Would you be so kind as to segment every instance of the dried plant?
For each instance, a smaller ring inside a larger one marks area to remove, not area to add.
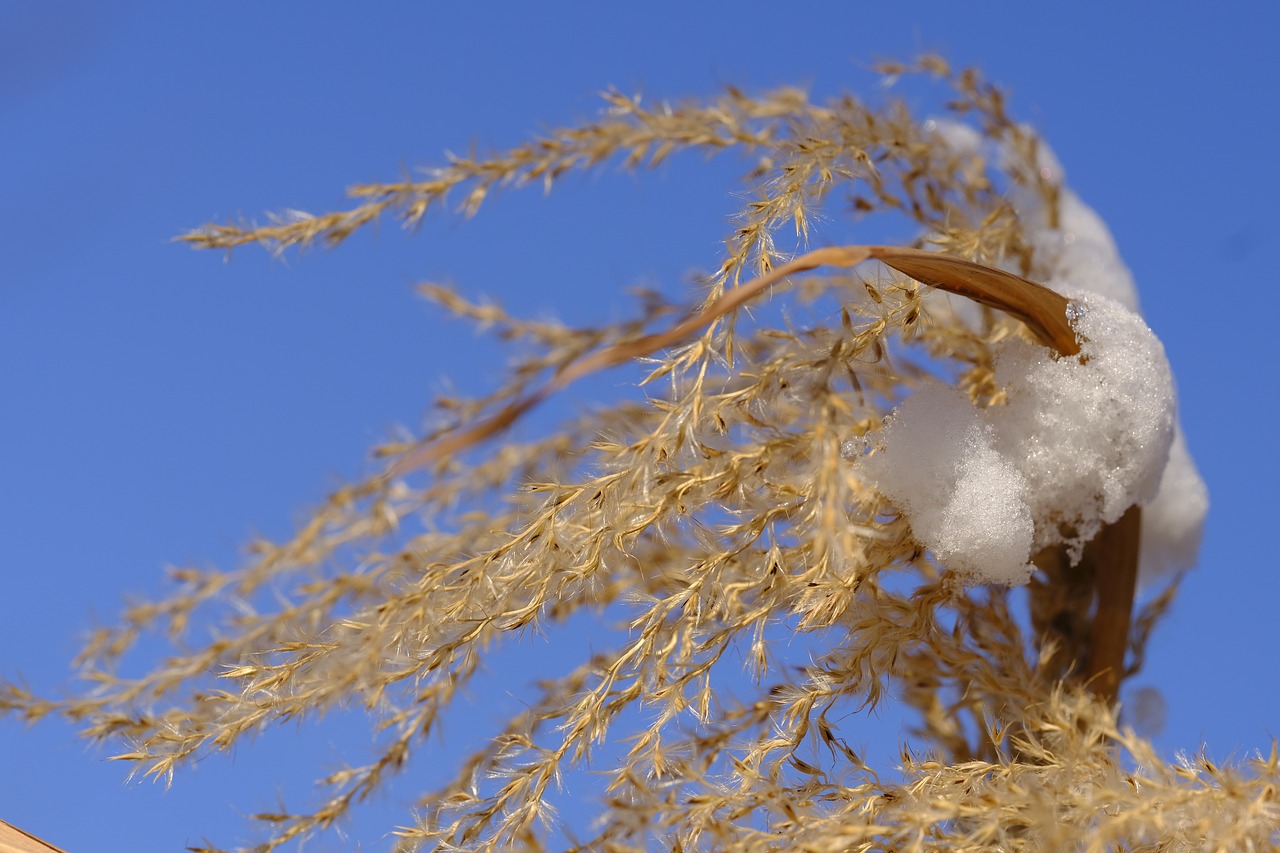
[[[1254,850],[1280,847],[1277,751],[1236,768],[1197,758],[1170,764],[1118,720],[1113,688],[1089,690],[1090,677],[1120,669],[1083,660],[1095,603],[1089,586],[1071,590],[1072,570],[1042,563],[1036,614],[1019,613],[1005,587],[974,585],[940,566],[841,448],[877,431],[897,400],[941,368],[980,406],[997,403],[992,346],[1029,332],[1067,354],[1075,345],[1061,296],[1035,289],[1045,270],[1007,193],[1012,186],[1038,194],[1055,217],[1061,186],[1037,161],[1038,138],[1008,115],[999,88],[929,57],[886,74],[928,73],[955,92],[949,107],[1009,155],[1000,163],[955,146],[897,101],[871,107],[850,95],[823,105],[792,89],[653,108],[614,92],[600,118],[491,155],[454,158],[422,179],[354,187],[350,210],[204,227],[181,238],[198,248],[333,246],[380,217],[412,224],[454,200],[470,216],[497,190],[554,183],[566,173],[603,164],[646,170],[683,151],[736,149],[750,160],[749,195],[721,262],[685,305],[649,293],[631,320],[585,330],[521,319],[433,284],[422,295],[516,345],[522,354],[503,385],[485,397],[437,400],[442,420],[419,440],[377,448],[384,469],[333,494],[286,543],[254,542],[247,564],[231,571],[176,571],[173,595],[127,609],[119,626],[94,633],[79,660],[89,687],[69,700],[51,701],[6,684],[0,706],[31,719],[57,713],[82,723],[88,737],[129,743],[122,756],[147,776],[169,779],[191,761],[281,723],[339,708],[363,708],[379,745],[376,759],[319,780],[326,793],[308,809],[262,814],[262,852],[331,828],[412,761],[423,760],[485,663],[539,628],[578,616],[616,627],[616,644],[528,692],[526,707],[458,768],[444,789],[423,792],[396,833],[396,849],[805,850]],[[548,435],[517,440],[510,425],[577,377],[609,366],[644,363],[647,396],[605,400]],[[792,260],[776,247],[781,234],[848,211],[913,220],[922,238],[916,247],[827,248]],[[871,767],[852,747],[861,714],[883,702],[903,702],[919,719],[897,767]],[[586,831],[558,830],[553,807],[560,778],[586,766],[605,743],[618,759],[592,762],[599,812]],[[835,322],[798,328],[739,311],[768,292],[774,301],[806,301]],[[121,675],[122,661],[148,631],[170,638],[175,651],[139,678]],[[923,281],[994,305],[971,324],[931,299]],[[1172,587],[1137,615],[1128,660],[1138,661],[1151,626],[1172,598]],[[786,645],[798,635],[816,652],[798,663]]]

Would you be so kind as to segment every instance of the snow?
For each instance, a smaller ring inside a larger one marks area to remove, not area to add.
[[[1148,583],[1162,576],[1185,571],[1193,567],[1197,557],[1208,507],[1208,491],[1189,453],[1182,431],[1177,428],[1166,469],[1154,500],[1144,507],[1141,548],[1139,561],[1140,583]]]
[[[882,492],[909,517],[914,534],[940,561],[961,573],[1010,584],[1025,582],[1029,574],[1029,554],[1035,531],[1026,499],[1027,481],[1016,465],[997,449],[998,440],[994,428],[960,391],[936,381],[918,390],[896,410],[883,431],[881,446],[862,460],[862,467]]]
[[[1110,298],[1139,314],[1137,286],[1102,218],[1067,187],[1063,187],[1057,203],[1058,228],[1049,228],[1042,201],[1034,193],[1023,190],[1014,193],[1014,206],[1020,216],[1039,268],[1044,272],[1039,282],[1060,292],[1073,288],[1083,288]]]
[[[1177,421],[1174,386],[1162,345],[1140,317],[1134,280],[1102,218],[1066,186],[1060,187],[1057,228],[1052,228],[1040,194],[1017,186],[1009,194],[1034,252],[1033,277],[1072,299],[1071,319],[1083,346],[1079,357],[1060,357],[1033,341],[1013,339],[1000,343],[995,363],[996,383],[1006,393],[1004,402],[979,410],[960,392],[939,382],[922,386],[889,417],[873,451],[857,461],[866,477],[905,515],[916,537],[945,566],[978,582],[1019,584],[1031,577],[1030,554],[1047,545],[1064,544],[1074,560],[1102,525],[1116,520],[1134,503],[1144,506],[1140,572],[1143,582],[1189,568],[1195,562],[1208,505],[1207,490],[1192,461]],[[957,122],[938,120],[928,126],[962,156],[991,157],[1006,171],[1021,167],[1061,182],[1062,169],[1051,149],[1040,143],[1035,164],[1014,164],[1008,152],[984,144],[977,132]],[[956,318],[976,324],[979,314],[953,305]]]
[[[1108,298],[1081,291],[1074,295],[1077,334],[1082,342],[1080,356],[1059,357],[1040,344],[1013,338],[1000,346],[996,361],[996,380],[1008,399],[981,410],[959,391],[937,381],[921,387],[894,412],[881,434],[879,445],[859,462],[865,475],[907,516],[915,537],[947,567],[981,582],[1018,584],[1030,578],[1032,552],[1051,544],[1065,543],[1074,559],[1104,523],[1116,521],[1130,505],[1155,499],[1174,436],[1173,382],[1162,346],[1139,316]]]
[[[1162,345],[1138,315],[1106,297],[1084,291],[1066,292],[1082,310],[1073,325],[1081,342],[1081,357],[1057,357],[1044,346],[1015,338],[1002,346],[996,358],[996,384],[1006,390],[1007,404],[986,410],[1000,423],[1001,451],[1017,460],[1029,483],[1028,503],[1037,522],[1036,547],[1067,543],[1074,561],[1104,523],[1116,521],[1132,504],[1148,504],[1156,495],[1174,435],[1174,393],[1172,377]]]

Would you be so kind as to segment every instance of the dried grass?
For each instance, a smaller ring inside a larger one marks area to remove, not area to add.
[[[79,660],[88,687],[68,700],[50,700],[4,684],[0,707],[33,720],[54,713],[79,721],[88,737],[129,743],[120,758],[158,779],[286,720],[312,720],[331,708],[362,707],[381,739],[377,758],[319,780],[327,794],[306,810],[261,815],[263,852],[330,828],[425,752],[484,663],[531,630],[585,613],[624,617],[617,645],[536,689],[526,704],[397,830],[397,850],[546,848],[556,780],[588,763],[594,745],[630,741],[623,759],[603,771],[599,816],[581,850],[1254,850],[1280,847],[1277,753],[1231,768],[1200,758],[1169,764],[1118,721],[1110,704],[1062,675],[1074,665],[1048,630],[1025,631],[1004,590],[965,587],[922,553],[907,526],[841,455],[842,443],[877,429],[890,404],[923,375],[912,352],[952,361],[977,403],[991,400],[991,345],[1025,328],[1070,353],[1053,316],[1055,296],[980,265],[1010,262],[1032,280],[1037,264],[1000,189],[1018,181],[1056,200],[1058,188],[1034,168],[1036,138],[1008,117],[999,89],[932,58],[888,73],[926,71],[955,89],[953,108],[1016,154],[1006,170],[951,151],[900,103],[871,108],[852,97],[818,105],[796,90],[647,109],[638,100],[610,92],[605,116],[496,154],[455,158],[423,180],[355,187],[350,210],[206,227],[181,238],[200,248],[332,246],[382,216],[413,224],[454,197],[469,215],[498,190],[553,182],[569,171],[606,163],[645,170],[684,150],[738,150],[754,160],[749,202],[702,299],[682,307],[651,296],[631,320],[585,331],[523,320],[435,285],[423,292],[450,312],[518,340],[530,351],[496,392],[476,399],[438,401],[452,419],[418,441],[379,448],[386,470],[334,493],[286,543],[254,542],[251,560],[234,571],[178,571],[171,597],[127,609],[119,626],[94,633]],[[911,216],[934,249],[979,267],[910,249],[824,248],[789,262],[774,246],[780,228],[802,235],[835,189],[850,193],[856,211]],[[606,401],[546,437],[517,442],[506,430],[522,413],[587,372],[644,358],[671,391],[642,400]],[[919,714],[918,729],[897,767],[871,767],[846,743],[858,709],[899,700]],[[774,298],[828,299],[842,306],[832,326],[773,327],[736,310],[784,279],[795,286]],[[930,312],[917,281],[942,285],[1001,307],[979,332]],[[118,675],[121,661],[145,631],[171,637],[175,652],[138,679]],[[812,637],[823,651],[797,670],[771,641],[778,628]],[[821,265],[846,266],[875,256],[915,277],[867,280],[846,269],[791,278]],[[756,680],[753,694],[733,702],[716,688],[742,666],[741,649]],[[1138,618],[1130,658],[1135,664],[1168,595]],[[217,626],[210,642],[186,646],[193,626]],[[1087,621],[1090,603],[1064,597],[1066,610]]]

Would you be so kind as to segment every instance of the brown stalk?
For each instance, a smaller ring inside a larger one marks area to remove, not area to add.
[[[613,344],[588,353],[562,367],[540,387],[467,428],[450,432],[405,453],[391,464],[381,480],[397,477],[454,455],[504,431],[530,409],[583,376],[640,358],[683,342],[792,275],[825,266],[851,267],[873,258],[921,282],[1000,310],[1023,322],[1042,343],[1063,355],[1078,355],[1081,347],[1067,317],[1068,300],[1059,293],[1011,273],[956,257],[909,248],[884,246],[825,247],[805,254],[723,294],[719,298],[665,330]],[[1087,642],[1087,662],[1082,677],[1096,695],[1113,702],[1122,676],[1136,574],[1138,531],[1136,507],[1115,524],[1106,526],[1088,548],[1080,566],[1071,567],[1060,559],[1042,596],[1061,599],[1066,586],[1083,587],[1092,575],[1098,604]],[[1064,676],[1079,658],[1069,646],[1055,668]],[[1069,610],[1080,610],[1079,593],[1075,593]],[[1033,588],[1033,609],[1038,592]]]
[[[1136,586],[1141,530],[1141,508],[1135,505],[1129,508],[1119,520],[1104,527],[1086,548],[1083,560],[1091,561],[1097,595],[1097,606],[1093,617],[1088,654],[1083,675],[1094,694],[1111,704],[1117,699],[1120,684],[1125,672],[1124,659],[1127,648]]]

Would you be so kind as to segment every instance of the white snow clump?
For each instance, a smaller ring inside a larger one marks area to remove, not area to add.
[[[908,518],[915,536],[944,564],[961,573],[1008,584],[1023,583],[1030,574],[1029,555],[1035,531],[1030,509],[1025,499],[1027,480],[1016,464],[997,449],[999,441],[992,423],[960,391],[939,382],[921,387],[894,412],[883,431],[881,447],[862,460],[862,470]]]
[[[1174,436],[1173,382],[1163,348],[1142,319],[1111,299],[1078,290],[1073,296],[1073,325],[1081,341],[1081,355],[1059,357],[1043,346],[1019,339],[1003,343],[996,358],[996,383],[1006,391],[1007,402],[979,410],[958,390],[937,382],[921,387],[893,413],[882,433],[880,447],[860,461],[863,472],[907,517],[917,539],[946,566],[979,582],[1024,584],[1032,573],[1031,553],[1045,546],[1064,543],[1075,560],[1104,523],[1114,522],[1134,503],[1145,504],[1155,499]]]
[[[1038,280],[1055,290],[1068,295],[1071,288],[1080,288],[1109,297],[1134,312],[1141,314],[1137,288],[1104,220],[1070,188],[1061,184],[1058,202],[1058,228],[1051,227],[1042,196],[1026,188],[1015,188],[1010,197],[1022,221],[1024,234],[1033,246]],[[1139,570],[1140,583],[1190,569],[1196,562],[1208,507],[1207,488],[1189,453],[1180,426],[1175,422],[1175,438],[1156,498],[1144,505]],[[1046,169],[1054,181],[1063,182],[1063,171],[1051,149],[1041,140],[1037,146],[1038,169]],[[1007,159],[1005,152],[998,152],[1002,159]]]
[[[940,384],[923,387],[897,410],[884,430],[881,451],[862,460],[863,468],[884,494],[906,514],[918,539],[947,566],[981,581],[1013,584],[1027,581],[1030,553],[1046,545],[1065,542],[1074,560],[1103,523],[1114,521],[1134,502],[1143,505],[1140,581],[1185,570],[1195,564],[1208,505],[1207,489],[1190,456],[1175,414],[1174,391],[1163,349],[1141,319],[1136,286],[1103,219],[1064,183],[1063,169],[1050,147],[1038,140],[1035,163],[1018,163],[1008,149],[985,141],[976,129],[944,118],[925,125],[960,155],[995,160],[1004,171],[1032,173],[1059,184],[1056,228],[1040,193],[1016,183],[1008,192],[1033,251],[1033,278],[1075,300],[1084,359],[1061,358],[1027,341],[1006,341],[996,361],[996,383],[1007,391],[1007,405],[978,410],[958,392]],[[983,314],[975,303],[936,290],[930,297],[936,307],[977,329]]]
[[[1198,554],[1209,503],[1207,489],[1189,453],[1181,428],[1176,428],[1168,462],[1155,498],[1144,507],[1139,563],[1140,582],[1147,582],[1159,576],[1186,571],[1194,566]]]

